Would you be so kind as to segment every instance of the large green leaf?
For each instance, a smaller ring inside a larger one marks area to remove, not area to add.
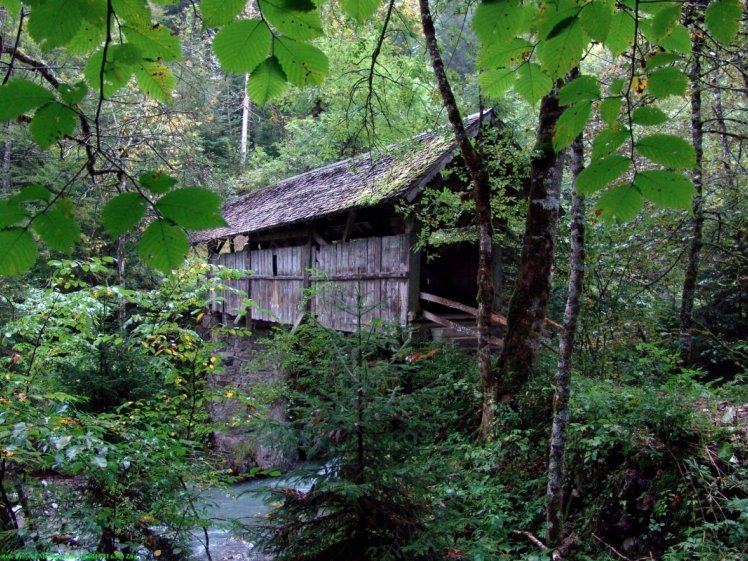
[[[645,70],[650,71],[662,66],[666,66],[674,62],[681,60],[682,56],[679,54],[659,51],[648,55],[645,65]]]
[[[579,63],[583,52],[588,43],[588,39],[577,17],[572,19],[558,34],[541,41],[536,48],[537,57],[543,68],[554,78],[561,78]]]
[[[614,56],[617,56],[629,48],[633,44],[635,27],[633,18],[627,11],[619,10],[613,16],[609,32],[604,42]]]
[[[559,103],[562,105],[570,105],[578,102],[588,100],[593,101],[600,98],[600,88],[597,80],[594,76],[586,75],[578,77],[567,84],[558,91]]]
[[[285,73],[275,57],[269,57],[259,65],[251,75],[248,84],[248,93],[252,100],[259,105],[263,105],[272,99],[281,95],[285,90],[287,86],[287,81]]]
[[[631,167],[631,160],[625,156],[617,155],[612,155],[593,162],[578,175],[576,182],[577,190],[582,194],[590,194],[606,186],[624,174]]]
[[[220,212],[221,200],[216,193],[200,187],[186,187],[169,192],[158,201],[155,206],[162,216],[171,220],[178,225],[189,229],[198,230],[224,226],[225,222]]]
[[[560,115],[553,133],[552,140],[553,148],[558,153],[569,145],[582,133],[591,113],[592,105],[592,101],[586,100],[577,103],[569,107]]]
[[[346,13],[360,22],[362,22],[369,18],[376,10],[379,4],[379,0],[342,0],[343,7]]]
[[[27,111],[45,104],[54,101],[54,95],[48,90],[28,80],[18,78],[9,81],[6,85],[0,86],[0,122],[7,121],[18,117],[22,115]]]
[[[601,130],[594,139],[593,144],[591,157],[593,161],[600,159],[611,154],[630,137],[629,130],[623,127],[612,127]]]
[[[673,51],[684,54],[689,54],[692,49],[690,32],[687,27],[679,23],[676,23],[669,35],[657,41],[660,46],[670,51]]]
[[[149,171],[140,175],[138,179],[141,185],[153,193],[164,193],[166,192],[177,183],[177,180],[162,172],[158,171]]]
[[[668,115],[658,108],[649,106],[645,107],[638,107],[632,114],[632,122],[639,125],[646,126],[660,125],[668,121],[669,119]]]
[[[140,27],[151,27],[151,11],[149,6],[147,0],[112,0],[112,7],[119,21],[125,22],[131,26]],[[205,0],[200,3],[205,5]],[[222,0],[225,2],[228,0]]]
[[[170,101],[172,92],[176,84],[176,79],[170,69],[165,65],[159,62],[145,62],[134,67],[134,74],[141,90],[149,96],[157,100],[164,101]]]
[[[33,184],[23,188],[19,193],[18,193],[10,198],[8,202],[15,204],[28,201],[43,201],[48,202],[52,197],[52,193],[45,187],[39,184]]]
[[[0,0],[0,6],[4,7],[9,13],[15,17],[19,15],[22,5],[20,0]]]
[[[709,4],[706,11],[705,20],[710,34],[716,39],[727,46],[733,39],[739,30],[743,11],[743,7],[739,0],[715,0]]]
[[[472,22],[472,26],[476,34],[484,45],[491,45],[505,44],[516,36],[520,30],[523,19],[521,3],[519,0],[483,0],[476,9]]]
[[[685,140],[677,136],[664,134],[655,134],[641,138],[635,145],[636,150],[643,156],[658,164],[668,167],[675,168],[690,168],[696,165],[695,152],[693,146]]]
[[[97,25],[89,21],[84,20],[81,24],[76,35],[66,44],[65,49],[72,54],[84,55],[90,53],[100,47],[106,37],[106,25]]]
[[[233,21],[236,16],[243,12],[246,4],[246,0],[201,0],[200,5],[200,11],[204,27],[215,27],[223,25]]]
[[[84,18],[81,8],[81,0],[46,0],[45,2],[34,5],[29,16],[27,27],[29,33],[36,42],[45,50],[66,45],[76,36]]]
[[[151,267],[167,274],[181,266],[190,248],[189,239],[181,228],[174,226],[163,220],[156,220],[149,225],[143,233],[138,244],[138,252],[142,259]]]
[[[68,254],[72,251],[74,245],[80,236],[80,228],[73,214],[74,205],[70,199],[61,198],[50,208],[34,217],[32,224],[34,230],[44,242],[49,247]]]
[[[532,63],[525,63],[518,69],[515,87],[517,93],[532,105],[534,105],[544,96],[550,92],[553,86],[553,81],[543,70],[538,64]]]
[[[697,193],[690,179],[679,173],[663,170],[649,170],[637,174],[635,178],[634,183],[641,191],[644,196],[660,207],[687,209],[691,208],[693,196]]]
[[[16,276],[27,272],[33,265],[37,258],[38,252],[36,244],[33,238],[25,229],[17,228],[6,230],[0,230],[0,276]]]
[[[318,48],[283,37],[276,37],[273,41],[274,46],[273,51],[285,73],[288,80],[291,84],[301,87],[308,85],[317,85],[322,83],[329,69],[329,64],[326,55]]]
[[[46,148],[68,135],[72,134],[78,117],[77,113],[66,106],[56,102],[52,102],[44,106],[37,110],[29,126],[29,131],[32,137],[41,148]]]
[[[594,0],[584,6],[579,15],[580,22],[584,30],[592,39],[602,42],[606,40],[611,27],[613,12],[613,3],[608,0]]]
[[[28,217],[28,212],[22,207],[8,200],[0,200],[0,229],[6,228],[10,226],[14,226],[23,220]]]
[[[276,29],[281,33],[293,39],[301,41],[306,41],[323,35],[321,20],[315,4],[307,0],[258,0],[263,17]]]
[[[514,68],[499,68],[482,72],[478,77],[478,82],[482,90],[486,95],[497,98],[501,96],[512,87],[516,79],[517,74]]]
[[[656,42],[664,38],[670,34],[680,19],[681,7],[679,4],[672,3],[668,4],[663,4],[661,8],[655,15],[651,22],[651,39]]]
[[[213,42],[214,51],[222,67],[229,72],[242,73],[252,72],[266,57],[271,48],[272,40],[272,33],[264,22],[260,20],[241,20],[229,24],[222,28],[216,35]]]
[[[685,94],[688,83],[687,78],[683,72],[674,67],[669,67],[665,68],[659,68],[650,74],[647,86],[647,91],[652,95],[659,98],[664,98],[672,95],[677,96],[681,96]]]
[[[134,66],[142,61],[140,53],[135,46],[128,44],[110,45],[107,50],[107,63],[104,68],[103,76],[104,86],[104,97],[107,98],[126,86],[133,73]],[[84,70],[84,75],[90,87],[99,92],[101,85],[101,76],[104,51],[102,47],[89,58]]]
[[[85,97],[88,91],[88,88],[85,83],[85,82],[81,81],[71,85],[63,83],[58,86],[58,91],[63,101],[69,105],[75,105],[81,102]]]
[[[612,126],[616,123],[621,110],[623,98],[619,97],[606,97],[599,105],[599,111],[601,119],[610,126]]]
[[[127,232],[133,229],[143,217],[147,206],[147,200],[137,192],[129,192],[120,194],[110,200],[102,210],[101,219],[103,225],[107,231],[113,238],[117,238]]]
[[[630,184],[615,187],[605,192],[600,198],[596,206],[596,212],[606,223],[623,223],[635,218],[643,206],[643,197],[638,188]]]
[[[499,43],[489,43],[483,44],[478,58],[478,66],[481,68],[494,68],[515,65],[525,60],[532,51],[534,45],[526,39],[522,38],[514,38],[508,41]]]
[[[171,30],[166,26],[161,24],[157,24],[146,28],[127,26],[122,26],[121,29],[128,42],[136,47],[144,58],[159,61],[169,61],[181,59],[181,48],[179,38],[172,34]]]

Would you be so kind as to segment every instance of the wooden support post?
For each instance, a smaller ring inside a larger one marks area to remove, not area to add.
[[[411,217],[406,220],[406,231],[408,242],[408,284],[407,321],[410,323],[416,320],[420,312],[421,252],[414,250],[417,242],[419,230],[419,225],[415,218]]]

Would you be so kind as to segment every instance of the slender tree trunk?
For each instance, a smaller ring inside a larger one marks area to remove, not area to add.
[[[2,158],[2,183],[0,189],[1,189],[0,193],[7,194],[10,192],[10,172],[12,149],[12,142],[10,137],[12,122],[5,123],[5,139],[3,143]]]
[[[696,164],[692,172],[692,178],[696,191],[692,204],[693,216],[691,239],[688,254],[688,259],[683,286],[680,313],[680,320],[679,341],[681,360],[685,365],[693,362],[693,311],[701,250],[703,242],[702,237],[703,224],[704,220],[702,207],[703,185],[703,128],[701,86],[700,81],[703,38],[694,34],[692,41],[693,59],[690,71],[691,91],[691,119],[692,141],[696,156]]]
[[[552,146],[552,134],[562,110],[558,104],[557,87],[541,101],[537,139],[530,171],[529,204],[526,219],[524,241],[516,286],[510,301],[507,317],[508,322],[500,364],[497,388],[497,400],[505,401],[511,398],[525,381],[529,379],[536,365],[540,340],[549,294],[554,251],[564,157],[564,152],[556,153]]]
[[[477,281],[478,288],[477,299],[478,312],[477,317],[478,343],[477,357],[480,373],[482,396],[482,406],[480,435],[482,440],[488,438],[493,427],[494,413],[494,382],[490,364],[490,334],[493,303],[492,259],[493,238],[490,207],[490,183],[481,154],[476,150],[468,136],[449,82],[447,78],[437,40],[428,0],[419,0],[423,31],[441,97],[453,129],[456,141],[468,171],[473,187],[473,194],[476,207],[479,247],[479,253]]]
[[[250,101],[247,86],[248,88],[249,73],[244,73],[244,86],[242,100],[242,116],[241,127],[240,150],[240,170],[244,170],[246,166],[247,153],[248,149],[248,135],[250,111]]]
[[[729,142],[722,103],[721,89],[718,84],[713,88],[714,98],[714,111],[720,135],[721,145],[722,165],[725,172],[725,186],[729,193],[734,189],[735,179],[732,169],[731,159],[731,155],[729,147]]]
[[[547,544],[550,548],[561,546],[563,534],[563,521],[562,512],[565,457],[569,419],[569,405],[572,355],[582,292],[585,267],[585,248],[584,244],[585,216],[585,198],[576,192],[576,179],[583,170],[584,162],[583,140],[581,136],[571,145],[571,170],[573,181],[571,216],[571,225],[570,272],[562,332],[559,345],[559,354],[556,375],[556,388],[549,459],[547,495],[547,515],[548,537]]]

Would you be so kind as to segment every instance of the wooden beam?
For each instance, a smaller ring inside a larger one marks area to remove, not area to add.
[[[419,297],[423,300],[435,303],[465,312],[473,316],[477,316],[477,308],[473,307],[441,297],[427,293],[421,292]],[[505,317],[495,312],[492,312],[492,321],[501,326],[506,326],[507,322]]]
[[[349,240],[354,223],[356,214],[355,210],[351,210],[348,214],[345,226],[342,237],[342,242],[347,242]]]
[[[456,323],[448,319],[436,315],[430,312],[424,310],[422,313],[423,317],[428,320],[448,328],[454,329],[454,330],[469,336],[477,338],[478,336],[478,329]],[[503,345],[503,341],[496,337],[490,337],[489,340],[490,344],[496,347],[501,348]]]

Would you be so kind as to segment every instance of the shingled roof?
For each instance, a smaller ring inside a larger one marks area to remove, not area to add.
[[[226,227],[197,232],[191,236],[194,244],[242,234],[255,233],[289,225],[301,223],[402,198],[412,199],[438,173],[450,163],[457,150],[453,135],[428,132],[420,135],[405,145],[392,147],[388,154],[375,158],[368,153],[322,167],[281,181],[255,192],[243,196],[225,206],[222,213],[227,223]],[[473,137],[478,131],[479,113],[468,116],[465,123],[468,133]],[[483,113],[483,120],[494,120],[494,115],[490,109]]]

